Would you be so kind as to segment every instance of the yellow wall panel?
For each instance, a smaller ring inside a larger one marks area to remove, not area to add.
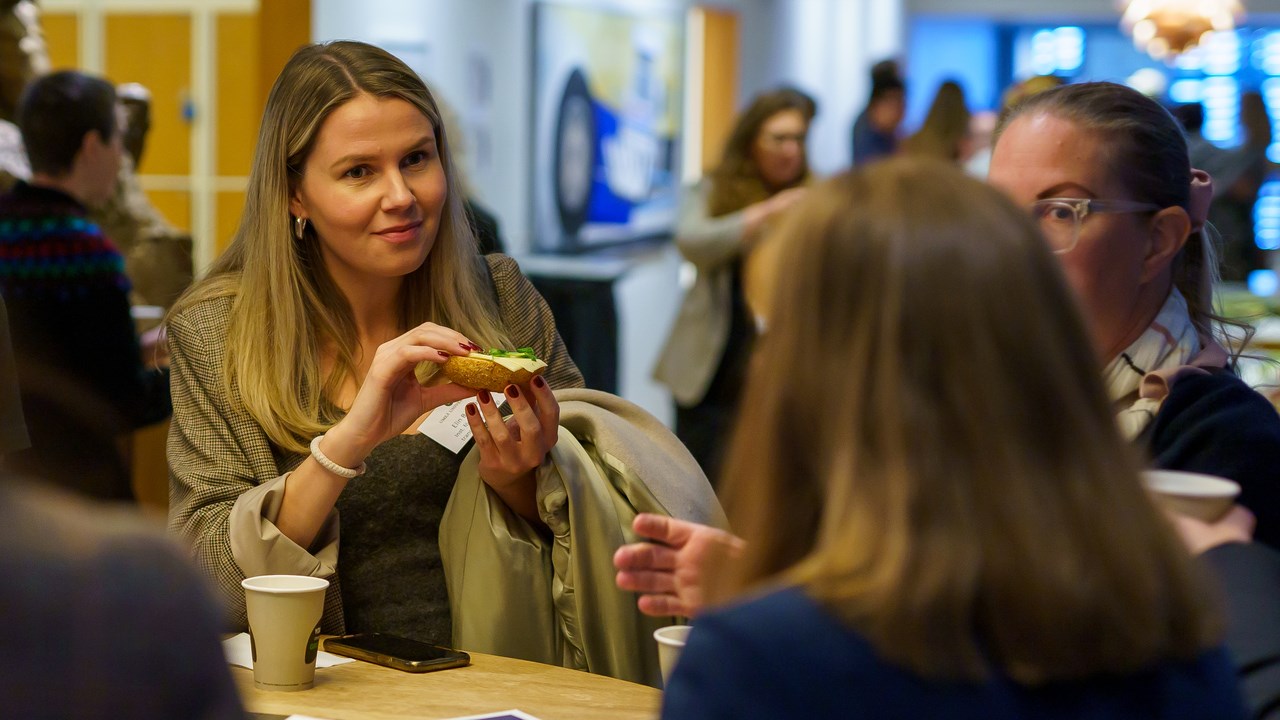
[[[260,45],[258,74],[259,78],[258,90],[261,98],[259,107],[265,107],[266,99],[278,75],[297,48],[311,42],[311,0],[259,0],[260,27],[270,29],[259,34]]]
[[[151,127],[139,174],[183,175],[190,172],[190,128],[183,116],[183,108],[191,87],[191,20],[188,14],[143,14],[111,13],[106,16],[104,45],[106,75],[115,83],[138,82],[149,88],[152,94]],[[189,207],[184,215],[187,224],[179,223],[179,216],[166,212],[167,216],[182,227],[189,227]]]
[[[255,14],[239,13],[220,13],[216,19],[217,65],[216,69],[217,141],[216,174],[226,176],[247,176],[250,169],[262,108],[258,86],[258,19]]]
[[[46,12],[41,14],[41,27],[45,36],[52,69],[68,69],[80,67],[79,56],[78,15],[72,13]]]
[[[135,496],[141,508],[163,519],[168,509],[168,468],[166,454],[166,444],[169,425],[169,421],[165,420],[135,431],[133,435],[132,454],[132,484]]]
[[[216,205],[215,254],[220,254],[228,247],[239,224],[245,200],[245,192],[219,192],[217,196]]]
[[[151,190],[146,192],[153,205],[170,223],[179,228],[186,230],[191,230],[191,198],[190,193],[185,191]],[[151,153],[152,149],[148,148],[147,153]]]
[[[739,62],[738,18],[735,12],[702,8],[704,15],[704,79],[703,83],[702,164],[704,170],[709,170],[719,163],[734,122],[737,105]]]

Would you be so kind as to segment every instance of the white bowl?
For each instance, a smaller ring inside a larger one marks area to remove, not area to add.
[[[1143,472],[1143,480],[1146,486],[1160,503],[1173,512],[1198,518],[1207,522],[1211,522],[1220,518],[1231,508],[1240,492],[1240,485],[1230,480],[1205,474],[1167,470],[1149,470]]]

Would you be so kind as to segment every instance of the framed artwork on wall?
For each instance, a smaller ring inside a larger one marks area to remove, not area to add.
[[[534,4],[533,153],[534,248],[548,252],[579,252],[618,243],[670,235],[674,228],[678,209],[683,78],[683,15],[676,11],[633,12],[548,2]]]

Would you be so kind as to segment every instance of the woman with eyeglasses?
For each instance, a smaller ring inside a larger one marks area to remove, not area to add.
[[[1212,295],[1218,267],[1205,224],[1212,188],[1209,176],[1190,167],[1185,139],[1175,119],[1156,102],[1127,87],[1110,83],[1081,83],[1036,94],[1007,113],[998,124],[989,180],[1034,213],[1081,304],[1122,434],[1147,449],[1155,466],[1230,477],[1243,486],[1239,500],[1257,516],[1257,539],[1280,547],[1280,418],[1268,401],[1237,378],[1232,354],[1226,350],[1225,321],[1214,312]]]
[[[813,99],[796,89],[783,88],[758,95],[738,119],[727,142],[721,160],[706,178],[690,189],[683,200],[675,240],[683,256],[696,270],[696,280],[687,293],[654,372],[655,378],[669,387],[676,402],[676,432],[712,481],[716,482],[721,446],[737,410],[737,400],[757,327],[743,287],[749,257],[770,221],[801,198],[809,178],[805,144],[809,125],[817,110]]]

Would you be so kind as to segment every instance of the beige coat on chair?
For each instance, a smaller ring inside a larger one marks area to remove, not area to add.
[[[723,527],[726,519],[706,478],[685,448],[661,423],[635,404],[599,391],[574,389],[555,392],[561,406],[560,439],[537,474],[537,504],[552,534],[541,534],[507,508],[477,475],[479,453],[473,450],[465,460],[441,522],[439,543],[448,585],[455,647],[542,662],[659,686],[660,675],[652,631],[677,619],[648,617],[638,612],[635,594],[617,589],[611,557],[620,545],[637,540],[629,526],[639,512],[651,512]]]

